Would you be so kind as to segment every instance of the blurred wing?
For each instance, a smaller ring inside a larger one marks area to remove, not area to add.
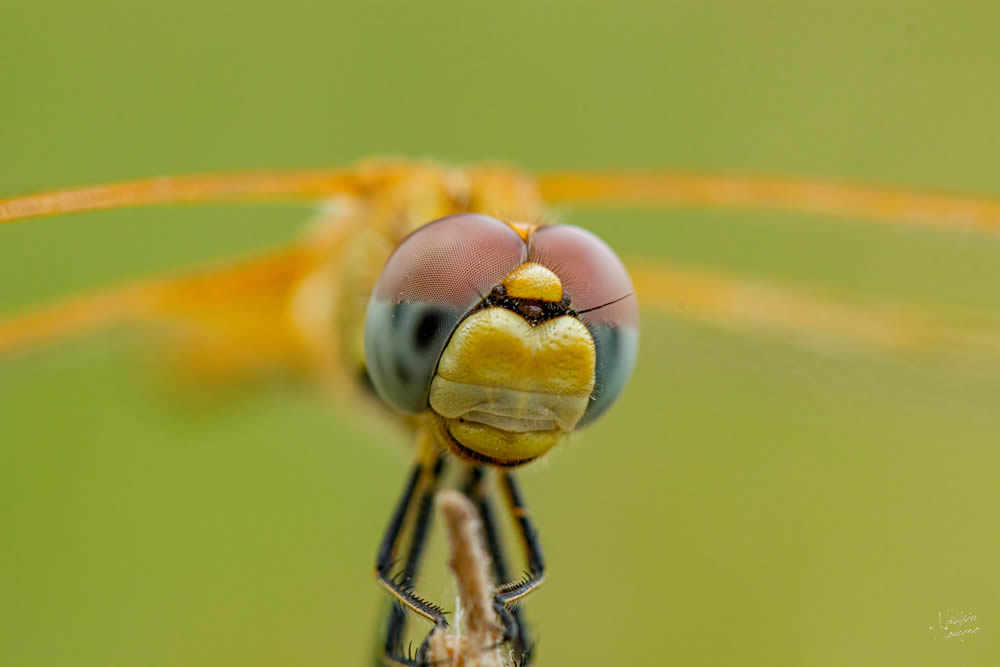
[[[859,345],[899,351],[925,351],[950,355],[958,354],[981,358],[1000,359],[1000,323],[986,313],[948,313],[926,307],[892,304],[876,304],[848,301],[798,288],[794,289],[710,272],[631,261],[629,269],[641,307],[658,311],[680,318],[704,322],[725,328],[749,330],[820,345]]]
[[[301,243],[228,264],[158,280],[134,283],[106,291],[85,294],[0,322],[0,355],[33,345],[79,335],[114,325],[140,323],[161,332],[185,370],[205,378],[230,379],[271,370],[308,370],[314,354],[297,312],[295,298],[301,286],[330,256],[332,246]]]
[[[600,172],[569,171],[537,174],[539,191],[544,200],[551,203],[600,203],[705,206],[711,207],[773,209],[813,213],[899,224],[911,224],[943,228],[1000,231],[1000,200],[957,194],[922,192],[833,181],[806,180],[754,175],[702,174],[681,172]]]
[[[541,173],[535,176],[540,196],[549,203],[602,203],[780,209],[900,224],[913,224],[933,227],[1000,231],[1000,199],[956,193],[920,191],[827,180],[809,180],[766,175],[659,171],[566,171]],[[295,170],[201,174],[151,179],[62,190],[0,200],[0,223],[63,213],[144,205],[238,201],[318,200],[343,195],[363,196],[407,173],[414,165],[403,162],[386,162],[367,168]]]
[[[358,170],[330,169],[318,169],[206,174],[166,177],[68,189],[0,200],[0,223],[67,213],[148,205],[244,201],[273,201],[316,200],[340,195],[357,194],[362,187]]]
[[[74,335],[115,323],[141,321],[166,325],[187,367],[205,375],[236,376],[260,369],[337,370],[338,332],[326,320],[337,271],[321,271],[346,237],[340,231],[321,245],[311,242],[217,268],[83,296],[0,323],[0,354],[39,342]],[[781,209],[944,228],[1000,231],[1000,200],[954,194],[919,192],[846,183],[811,181],[762,176],[665,172],[570,172],[547,172],[536,177],[541,196],[549,202],[678,205]],[[743,326],[800,338],[849,341],[899,348],[998,350],[996,323],[971,326],[920,307],[877,307],[715,274],[646,264],[631,267],[643,306],[736,328]],[[389,163],[367,169],[254,172],[184,176],[89,187],[0,200],[0,222],[67,212],[140,205],[242,200],[316,199],[340,195],[365,196],[408,173],[412,165]]]

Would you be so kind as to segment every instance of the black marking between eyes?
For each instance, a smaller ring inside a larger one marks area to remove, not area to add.
[[[504,285],[497,285],[482,300],[469,314],[492,307],[498,307],[506,309],[518,314],[526,320],[530,326],[537,326],[547,321],[566,315],[576,317],[577,313],[570,306],[570,300],[565,294],[560,302],[531,299],[514,298],[507,295]]]

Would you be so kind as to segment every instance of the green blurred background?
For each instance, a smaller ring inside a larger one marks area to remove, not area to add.
[[[381,153],[467,162],[500,158],[529,168],[668,167],[775,171],[998,193],[1000,12],[995,3],[750,2],[256,3],[1,0],[0,13],[0,195],[161,174],[233,168],[340,165]],[[1000,538],[997,531],[1000,364],[834,346],[822,347],[644,312],[642,352],[634,381],[611,415],[521,475],[552,567],[548,584],[526,605],[540,635],[540,665],[995,665],[1000,657]],[[292,382],[197,410],[158,388],[126,338],[108,334],[30,353],[0,365],[0,663],[7,665],[353,665],[365,663],[384,597],[370,577],[375,546],[408,467],[404,442],[368,419]],[[753,212],[579,210],[565,215],[601,234],[623,254],[865,299],[973,307],[1000,316],[1000,241],[994,236],[897,228],[799,215]],[[0,228],[0,310],[7,312],[66,293],[269,246],[295,236],[309,211],[291,205],[111,211]],[[929,629],[948,610],[975,614],[982,631],[961,643]],[[423,592],[454,607],[438,544]]]

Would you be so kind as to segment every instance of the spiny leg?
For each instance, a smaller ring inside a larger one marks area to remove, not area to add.
[[[477,466],[470,469],[464,489],[465,494],[471,499],[476,506],[481,518],[486,545],[491,557],[495,581],[503,583],[509,581],[509,571],[491,501],[487,495],[484,480],[486,469],[482,466]],[[517,607],[507,610],[498,594],[496,602],[498,614],[510,627],[504,627],[504,638],[514,643],[514,651],[522,666],[529,663],[533,647],[521,609]]]
[[[508,508],[515,522],[527,565],[527,571],[522,579],[505,583],[498,588],[496,599],[496,610],[505,626],[505,634],[511,628],[518,628],[512,612],[508,606],[527,596],[544,582],[545,574],[545,564],[536,530],[526,508],[516,480],[510,471],[498,472],[498,480]],[[523,641],[524,650],[520,657],[520,667],[526,666],[532,657],[533,645]]]
[[[543,583],[545,575],[544,559],[537,537],[537,532],[526,509],[517,483],[512,473],[508,471],[499,473],[499,481],[509,509],[515,520],[528,566],[528,570],[523,579],[502,585],[498,590],[498,598],[504,605],[508,605],[528,595]]]
[[[413,535],[403,568],[394,579],[405,589],[409,591],[413,588],[417,571],[429,530],[433,496],[437,485],[430,483],[421,495],[413,528]],[[391,607],[384,646],[384,654],[388,656],[398,655],[401,648],[401,642],[406,623],[406,611],[399,602],[394,602]],[[440,468],[440,461],[436,466]]]
[[[436,625],[433,631],[447,627],[444,611],[438,606],[414,594],[413,583],[427,538],[434,495],[443,465],[443,458],[439,457],[431,466],[419,461],[415,465],[383,537],[376,559],[376,574],[378,581],[396,597],[396,601],[391,605],[382,656],[389,662],[404,665],[417,665],[426,664],[427,639],[423,642],[416,656],[401,653],[401,641],[406,622],[405,608],[409,608],[432,621]],[[413,529],[413,535],[403,568],[397,575],[393,576],[391,571],[395,562],[394,557],[408,513],[416,501],[418,488],[422,488]]]

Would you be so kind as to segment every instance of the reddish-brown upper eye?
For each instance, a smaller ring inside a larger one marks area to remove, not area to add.
[[[524,260],[527,250],[520,236],[508,225],[494,218],[476,214],[461,214],[440,219],[420,227],[403,240],[387,262],[376,283],[374,297],[384,302],[403,303],[411,302],[446,303],[461,308],[470,308]]]
[[[507,224],[484,215],[463,214],[443,218],[420,227],[405,239],[390,257],[378,279],[369,302],[365,332],[365,353],[369,376],[381,397],[401,412],[416,413],[426,408],[429,388],[439,358],[451,334],[462,318],[508,274],[525,261],[528,249],[520,236]]]
[[[617,326],[638,327],[638,306],[633,294],[633,286],[624,266],[617,256],[600,238],[588,231],[571,225],[553,225],[541,228],[529,238],[529,261],[534,261],[554,271],[562,281],[564,293],[570,298],[572,308],[578,312],[596,308],[581,318],[593,323],[611,323]]]

